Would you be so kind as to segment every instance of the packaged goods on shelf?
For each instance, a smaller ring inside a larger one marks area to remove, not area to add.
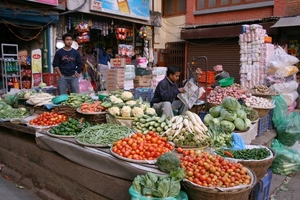
[[[138,87],[150,87],[151,85],[151,76],[149,75],[145,76],[136,76],[134,80],[134,84],[135,88]]]

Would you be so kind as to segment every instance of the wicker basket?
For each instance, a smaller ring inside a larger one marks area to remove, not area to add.
[[[53,112],[60,112],[58,113],[66,115],[68,118],[72,118],[76,119],[78,118],[78,114],[76,110],[76,108],[74,108],[68,105],[60,105],[62,106],[58,106],[53,109]]]
[[[99,124],[106,123],[106,113],[91,115],[87,115],[78,113],[77,116],[80,118],[85,118],[86,121],[93,124]]]
[[[189,182],[184,181],[182,182],[183,188],[183,189],[188,195],[189,200],[200,200],[198,199],[205,200],[248,200],[250,192],[255,185],[257,181],[255,174],[249,169],[248,168],[248,172],[250,172],[252,176],[252,180],[250,184],[248,186],[231,189],[230,188],[226,188],[226,190],[222,191],[219,190],[215,188],[211,188],[207,187],[197,186]]]
[[[270,110],[274,108],[275,107],[269,108],[254,108],[254,107],[252,108],[258,112],[258,115],[260,118],[266,116],[269,112]]]
[[[242,161],[237,161],[240,163],[244,166],[250,168],[255,174],[257,178],[257,181],[261,180],[265,175],[266,174],[268,169],[271,165],[276,156],[275,152],[273,150],[269,149],[273,153],[273,157],[268,159],[263,160],[251,161],[244,160]]]

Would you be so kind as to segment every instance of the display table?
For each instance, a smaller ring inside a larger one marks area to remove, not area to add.
[[[236,131],[235,133],[236,133],[241,136],[244,140],[245,144],[248,145],[250,144],[252,140],[256,138],[258,129],[258,122],[257,122],[253,124],[252,123],[249,130],[244,132],[240,132]]]

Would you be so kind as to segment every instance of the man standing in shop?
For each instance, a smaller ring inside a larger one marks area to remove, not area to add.
[[[151,106],[155,109],[157,114],[160,115],[164,114],[168,117],[172,117],[174,116],[173,112],[174,110],[178,110],[178,114],[181,115],[185,113],[188,109],[186,105],[180,100],[177,98],[177,94],[185,92],[183,88],[178,88],[177,84],[176,83],[179,79],[180,75],[180,71],[178,67],[174,66],[170,66],[167,71],[167,75],[164,79],[159,82],[157,86],[155,91],[154,96],[151,102]]]
[[[106,51],[104,47],[102,47],[99,51],[99,57],[98,72],[100,72],[101,76],[101,83],[104,85],[100,86],[103,88],[101,89],[106,89],[107,72],[110,67],[109,66],[110,59],[112,55],[112,49],[111,47],[107,47]]]
[[[79,52],[72,48],[71,46],[73,42],[73,38],[71,34],[67,33],[62,36],[63,41],[65,45],[64,47],[56,51],[53,62],[53,66],[54,70],[58,73],[59,77],[58,82],[58,90],[59,94],[66,94],[67,87],[69,87],[71,93],[78,93],[79,91],[79,83],[78,79],[81,74],[82,70],[82,61]]]

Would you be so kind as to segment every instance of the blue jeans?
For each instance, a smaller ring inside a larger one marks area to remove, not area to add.
[[[79,82],[78,77],[74,76],[61,76],[63,77],[59,77],[58,82],[58,89],[59,95],[64,94],[66,94],[67,87],[69,87],[70,91],[70,93],[78,93],[79,91]]]

